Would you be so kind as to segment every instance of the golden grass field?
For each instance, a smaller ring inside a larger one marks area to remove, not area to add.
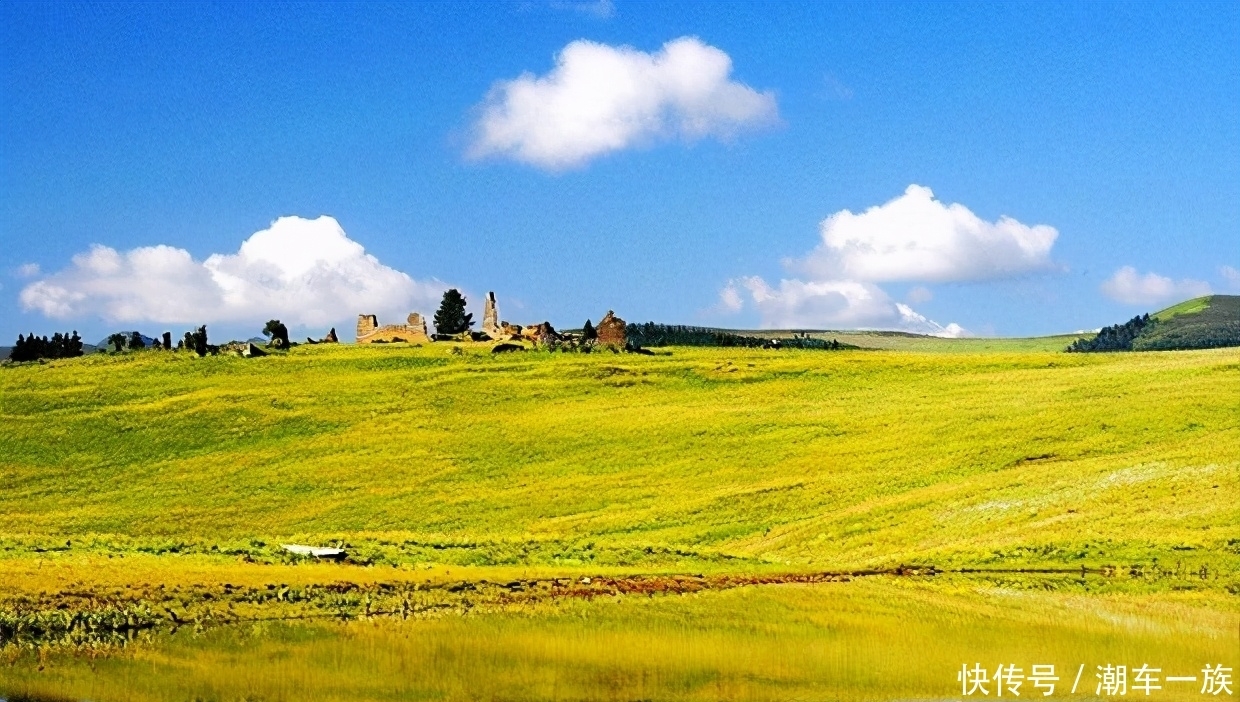
[[[363,687],[343,689],[338,699],[513,697],[467,674],[481,655],[497,673],[507,669],[501,643],[546,649],[567,621],[614,622],[613,630],[577,627],[582,647],[521,659],[540,698],[578,699],[605,674],[617,699],[785,698],[842,665],[850,671],[826,698],[883,698],[911,694],[946,675],[940,665],[978,649],[970,631],[1026,657],[1046,652],[1182,650],[1185,663],[1234,643],[1240,587],[1240,350],[1065,355],[1056,340],[905,344],[904,348],[826,352],[671,347],[654,356],[533,352],[495,356],[483,345],[304,346],[257,359],[144,352],[0,368],[0,618],[18,622],[83,610],[203,623],[337,612],[357,619],[411,605],[421,634],[375,621],[341,633],[326,622],[280,634],[241,647],[257,658],[239,663],[234,628],[193,640],[203,658],[263,679],[260,662],[295,638],[307,661],[326,655],[348,669],[339,647],[357,639],[433,666],[442,677],[388,696]],[[100,664],[149,692],[115,699],[192,698],[195,679],[215,691],[202,699],[239,699],[206,672],[178,671],[182,687],[158,687],[177,660],[183,630],[166,643]],[[914,621],[911,643],[933,639],[938,610],[954,612],[963,640],[897,686],[856,678],[859,661],[891,666],[903,655],[885,643]],[[950,574],[917,578],[868,577],[817,585],[744,585],[728,578],[890,569],[930,565]],[[0,675],[21,689],[89,696],[92,676],[72,657],[56,665],[55,685],[21,664]],[[618,651],[668,645],[665,616],[674,617],[693,654],[662,677]],[[306,563],[278,548],[289,542],[345,545],[351,556],[345,564]],[[636,597],[625,587],[681,575],[717,584],[678,595]],[[766,679],[768,634],[805,647]],[[859,616],[876,623],[832,644],[831,633]],[[1098,626],[1065,622],[1060,615],[1074,606]],[[276,678],[264,699],[296,699]],[[1115,621],[1139,622],[1128,638],[1114,638]],[[539,580],[516,596],[496,583]],[[1018,628],[1044,628],[1032,642],[1019,643]],[[595,578],[584,594],[548,582],[578,583]],[[736,598],[755,598],[739,623]],[[493,613],[480,618],[443,617],[463,610]],[[1029,602],[1023,615],[1002,602]]]
[[[774,566],[843,569],[916,563],[943,566],[1172,566],[1177,562],[1234,570],[1240,547],[1240,350],[1134,354],[845,352],[675,349],[661,356],[532,353],[492,357],[483,346],[455,356],[446,344],[426,348],[298,347],[285,356],[250,359],[150,352],[7,368],[0,371],[0,440],[5,448],[0,509],[3,560],[52,557],[124,553],[279,558],[278,542],[349,542],[358,558],[374,563],[719,569]]]

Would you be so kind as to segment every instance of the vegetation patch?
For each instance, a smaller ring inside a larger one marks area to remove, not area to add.
[[[1215,295],[1193,299],[1155,313],[1135,317],[1124,324],[1105,327],[1093,338],[1077,339],[1066,349],[1071,352],[1183,350],[1240,346],[1240,296]]]

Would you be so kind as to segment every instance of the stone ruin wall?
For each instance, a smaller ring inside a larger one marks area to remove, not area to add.
[[[494,292],[488,292],[485,302],[483,319],[481,331],[489,336],[493,339],[500,339],[504,333],[500,323],[496,300]]]
[[[428,335],[425,322],[421,315],[415,312],[409,314],[406,324],[378,326],[376,315],[359,315],[356,343],[363,344],[368,343],[401,341],[411,343],[429,343],[430,339]]]
[[[548,322],[524,327],[500,321],[495,292],[489,292],[486,297],[481,331],[493,340],[502,341],[524,341],[542,345],[550,345],[565,338],[556,332]],[[358,344],[400,341],[411,343],[430,343],[430,338],[424,318],[416,312],[409,315],[406,324],[379,326],[376,315],[358,315],[356,339]],[[617,349],[625,348],[626,343],[626,322],[609,311],[596,327],[598,344]]]
[[[626,344],[626,324],[624,320],[615,316],[613,311],[609,310],[596,327],[597,343],[601,346],[613,348],[624,348]]]

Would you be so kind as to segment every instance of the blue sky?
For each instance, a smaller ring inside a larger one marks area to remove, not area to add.
[[[883,327],[952,334],[1032,335],[1099,327],[1201,292],[1240,292],[1240,12],[1234,4],[865,4],[751,5],[627,3],[535,2],[434,5],[124,5],[4,3],[0,18],[0,344],[23,332],[78,328],[90,340],[116,329],[178,332],[204,321],[220,336],[249,336],[275,315],[315,335],[335,325],[349,337],[358,312],[378,312],[382,323],[413,308],[430,313],[443,286],[461,287],[474,303],[494,289],[505,320],[575,326],[612,308],[624,318],[717,326]]]

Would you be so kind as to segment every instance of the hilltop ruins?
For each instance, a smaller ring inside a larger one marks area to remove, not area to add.
[[[484,301],[484,310],[480,332],[467,332],[449,337],[429,333],[425,319],[417,312],[410,312],[406,324],[379,326],[376,315],[364,314],[358,316],[356,339],[358,344],[403,342],[410,343],[429,343],[433,340],[443,340],[454,339],[479,341],[528,342],[539,346],[550,347],[566,343],[575,346],[582,341],[575,336],[558,333],[549,322],[526,326],[512,324],[500,319],[495,292],[488,292]],[[609,310],[598,326],[597,343],[601,346],[617,350],[625,348],[626,323]]]
[[[356,344],[401,342],[414,343],[429,343],[430,339],[424,319],[418,312],[412,312],[408,315],[406,324],[378,326],[377,315],[361,314],[358,318],[356,333]]]

